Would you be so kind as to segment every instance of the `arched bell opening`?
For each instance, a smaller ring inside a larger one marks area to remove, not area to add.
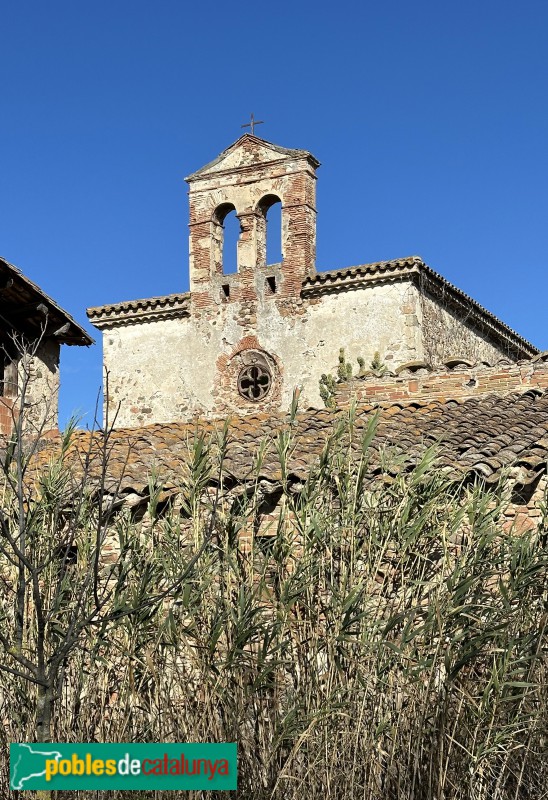
[[[216,256],[215,261],[220,264],[222,274],[227,275],[238,273],[238,243],[241,232],[241,226],[237,214],[235,206],[230,203],[224,203],[218,206],[213,215],[214,231],[214,237],[216,241]]]
[[[282,244],[282,202],[279,196],[272,194],[267,194],[258,202],[257,209],[259,215],[257,235],[258,251],[257,256],[258,266],[266,266],[281,263],[283,259]]]

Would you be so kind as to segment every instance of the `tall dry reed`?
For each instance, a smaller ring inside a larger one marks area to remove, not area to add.
[[[279,517],[268,532],[258,525],[264,501],[259,478],[237,497],[222,467],[224,445],[213,450],[198,438],[181,475],[180,504],[160,511],[158,476],[152,481],[146,528],[122,511],[113,524],[121,547],[131,560],[127,597],[137,598],[153,586],[167,584],[202,546],[202,550],[184,583],[162,605],[121,616],[113,634],[105,637],[92,625],[68,660],[62,693],[57,703],[52,735],[54,741],[237,741],[240,798],[410,800],[538,800],[548,796],[548,672],[547,667],[548,573],[546,504],[538,531],[519,534],[501,527],[508,498],[507,479],[490,489],[473,482],[455,484],[438,467],[434,451],[429,451],[411,473],[398,473],[389,454],[375,481],[371,479],[370,448],[374,424],[358,437],[351,417],[335,426],[320,460],[298,491],[289,478],[288,457],[299,444],[290,429],[271,444],[280,460]],[[33,739],[35,712],[34,690],[21,680],[0,674],[0,709],[2,746],[1,797],[9,797],[6,744]],[[123,798],[120,792],[66,792],[66,798]],[[128,793],[126,797],[172,798],[177,793]],[[76,569],[86,570],[86,547],[82,547]],[[181,793],[181,797],[216,797],[214,793]],[[259,477],[261,453],[257,454],[256,472]]]

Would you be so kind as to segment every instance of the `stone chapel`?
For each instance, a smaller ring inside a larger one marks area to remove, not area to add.
[[[296,388],[300,390],[300,407],[323,408],[318,386],[322,375],[336,372],[340,348],[344,348],[347,361],[369,365],[375,358],[394,374],[414,364],[449,365],[456,354],[475,363],[494,363],[502,357],[511,363],[537,355],[536,348],[415,256],[324,271],[315,269],[317,158],[305,150],[287,149],[246,133],[216,158],[189,176],[190,291],[90,308],[87,313],[92,324],[103,332],[104,366],[109,375],[108,400],[111,413],[117,410],[116,427],[137,427],[153,423],[285,411]],[[223,222],[233,210],[240,222],[236,272],[228,275],[223,263]],[[269,210],[281,204],[281,263],[267,263],[266,235]]]

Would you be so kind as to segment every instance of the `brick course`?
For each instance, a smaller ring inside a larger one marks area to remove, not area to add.
[[[13,429],[14,419],[17,411],[14,407],[13,401],[7,398],[0,398],[0,436],[9,436]]]
[[[548,355],[543,354],[535,359],[511,364],[456,366],[451,369],[444,368],[434,371],[430,368],[413,367],[408,370],[401,369],[398,375],[388,374],[381,376],[372,374],[337,384],[336,397],[338,403],[344,405],[353,400],[383,403],[388,402],[422,400],[462,400],[494,394],[502,395],[531,389],[548,390]]]

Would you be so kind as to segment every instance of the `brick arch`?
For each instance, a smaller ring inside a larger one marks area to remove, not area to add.
[[[255,211],[259,213],[265,214],[272,206],[279,202],[283,205],[283,199],[278,191],[269,191],[264,193],[263,193],[261,197],[257,202],[255,206]]]
[[[253,335],[249,335],[241,339],[239,343],[235,347],[228,358],[230,360],[236,355],[244,350],[252,349],[259,350],[264,350],[261,346],[257,337]]]
[[[222,201],[214,207],[211,216],[212,222],[222,225],[228,214],[234,211],[238,213],[237,209],[234,203],[230,201]]]

